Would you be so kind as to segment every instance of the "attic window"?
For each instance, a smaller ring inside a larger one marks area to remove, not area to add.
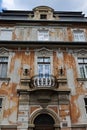
[[[47,19],[47,15],[45,14],[41,14],[40,17],[40,19]]]

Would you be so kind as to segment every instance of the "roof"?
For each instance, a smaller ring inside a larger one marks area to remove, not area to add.
[[[40,19],[42,20],[39,19],[35,21],[41,22],[39,21],[51,21],[66,22],[87,22],[87,19],[84,14],[80,11],[56,11],[50,7],[46,6],[39,6],[37,7],[36,7],[32,10],[2,10],[2,12],[0,12],[0,21],[5,21],[3,20],[10,21],[18,21],[25,22],[34,21],[36,20],[34,19],[33,19],[35,11],[40,10],[50,10],[53,14],[53,18],[55,19],[49,20],[44,20]],[[55,18],[58,17],[58,19]]]

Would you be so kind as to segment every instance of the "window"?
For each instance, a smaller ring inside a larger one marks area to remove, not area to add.
[[[7,76],[7,69],[8,61],[8,57],[0,57],[0,77],[2,78],[6,78]]]
[[[45,14],[41,14],[40,17],[40,19],[47,19],[47,15]]]
[[[74,36],[74,41],[85,41],[84,31],[78,30],[74,30],[73,34]]]
[[[1,123],[3,116],[4,103],[4,100],[5,98],[1,96],[0,99],[0,123]]]
[[[87,78],[87,58],[78,58],[78,62],[80,71],[81,78]]]
[[[2,100],[4,99],[0,98],[0,111],[2,107]]]
[[[85,106],[86,112],[87,114],[87,98],[84,98]]]
[[[38,73],[40,77],[45,77],[45,78],[49,76],[51,72],[50,58],[51,57],[38,57],[38,62],[37,60],[38,68]]]
[[[12,38],[12,30],[3,29],[2,31],[1,29],[0,36],[0,40],[11,40]]]
[[[43,41],[48,41],[49,39],[49,34],[48,30],[42,30],[38,31],[38,40]]]

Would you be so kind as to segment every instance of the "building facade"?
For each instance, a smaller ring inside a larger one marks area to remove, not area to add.
[[[47,6],[38,6],[31,11],[3,10],[0,14],[0,130],[62,130],[87,130],[87,19],[82,12],[73,12],[57,11]]]

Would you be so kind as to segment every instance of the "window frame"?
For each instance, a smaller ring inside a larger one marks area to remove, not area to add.
[[[0,58],[1,60],[0,60],[0,69],[1,71],[0,71],[0,78],[7,78],[7,75],[8,75],[8,56],[0,56]],[[2,72],[4,68],[3,65],[7,65],[5,66],[6,68],[5,68],[5,72],[3,76],[3,72]],[[6,58],[6,61],[3,61],[5,57]],[[1,58],[2,58],[2,59]]]
[[[86,41],[85,35],[85,31],[81,29],[73,29],[73,40],[76,42],[81,42],[79,41],[84,42]]]
[[[39,57],[44,57],[42,56],[49,57],[50,57],[50,64],[51,72],[50,72],[52,76],[53,72],[53,51],[51,51],[45,48],[41,48],[41,49],[35,52],[35,71],[34,71],[36,76],[37,74],[38,76],[38,73],[37,66],[38,68],[37,64],[38,60],[36,59]]]
[[[47,18],[47,14],[40,14],[40,19],[42,20],[46,20]]]
[[[78,57],[78,64],[80,73],[80,77],[83,79],[87,78],[87,58],[85,57]]]
[[[0,97],[2,100],[2,101],[0,109],[0,121],[2,121],[4,108],[5,106],[6,97],[2,95]]]
[[[3,40],[1,41],[6,40],[4,41],[8,40],[6,41],[12,40],[12,36],[13,28],[1,28],[0,31],[0,40]],[[4,36],[3,38],[2,30],[3,31],[8,31],[9,32],[10,31],[11,32],[11,36],[8,38]]]
[[[84,97],[85,109],[87,115],[87,97]]]
[[[49,77],[47,76],[51,75],[51,58],[49,57],[43,57],[39,56],[41,57],[37,57],[37,63],[38,71],[38,75],[42,76],[41,75],[43,76],[41,77],[47,77],[45,76]],[[39,73],[39,69],[41,65],[42,69],[42,72],[44,73]],[[49,69],[48,68],[48,72],[46,72],[47,70],[46,69],[47,65]]]
[[[38,36],[38,41],[49,41],[49,30],[42,29],[44,30],[38,30],[38,34],[37,32]],[[45,37],[46,37],[46,38],[45,39]]]

